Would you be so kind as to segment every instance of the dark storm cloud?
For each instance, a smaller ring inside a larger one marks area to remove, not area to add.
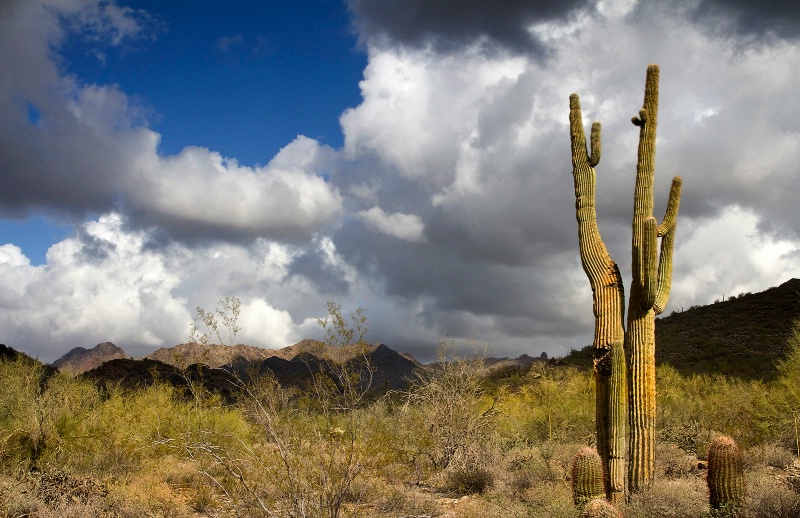
[[[328,296],[332,295],[343,296],[347,294],[349,288],[349,284],[342,274],[325,261],[318,251],[312,250],[308,250],[294,259],[288,270],[288,276],[301,276],[309,280],[320,293]]]
[[[760,1],[746,0],[701,0],[693,12],[693,16],[701,23],[707,26],[714,32],[725,33],[732,31],[739,35],[760,40],[773,37],[795,39],[800,38],[800,2],[789,0],[764,0]]]
[[[475,0],[349,0],[350,6],[356,17],[356,24],[361,34],[372,41],[383,38],[413,48],[431,46],[438,51],[449,52],[479,41],[491,50],[501,49],[519,53],[532,53],[541,55],[547,51],[544,45],[528,31],[533,24],[567,18],[576,11],[592,3],[586,0],[566,0],[559,2],[548,0],[515,0],[497,1]]]

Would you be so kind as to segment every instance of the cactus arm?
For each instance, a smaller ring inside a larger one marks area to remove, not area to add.
[[[595,121],[592,125],[590,137],[591,147],[591,154],[588,158],[588,162],[590,166],[594,167],[599,164],[601,153],[601,124]]]
[[[586,166],[593,167],[599,164],[601,152],[601,126],[599,122],[593,123],[590,137],[591,141],[591,156],[587,152],[585,132],[583,125],[581,112],[580,99],[578,95],[574,93],[569,96],[570,106],[570,116],[569,114],[571,136],[573,168]]]
[[[658,237],[662,237],[676,225],[678,213],[680,205],[680,199],[682,187],[682,179],[679,175],[673,178],[664,218],[658,228]]]
[[[650,65],[647,70],[643,107],[639,110],[639,118],[633,118],[631,122],[640,127],[634,209],[634,227],[642,225],[645,219],[653,214],[653,193],[656,133],[658,116],[659,70],[658,65]],[[634,228],[634,243],[637,239],[637,229]]]
[[[657,294],[653,306],[655,314],[659,316],[664,310],[670,296],[672,272],[672,261],[674,246],[674,241],[677,219],[680,203],[682,180],[678,175],[673,180],[664,220],[658,228],[658,234],[662,239],[658,270],[658,283]]]
[[[640,249],[639,282],[641,282],[641,305],[643,309],[648,309],[652,307],[656,299],[657,287],[657,270],[656,265],[658,264],[657,237],[657,224],[655,218],[649,217],[644,222],[642,246]]]

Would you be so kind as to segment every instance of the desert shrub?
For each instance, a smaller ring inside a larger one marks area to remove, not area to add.
[[[658,441],[656,444],[655,469],[657,476],[669,479],[680,478],[688,476],[694,476],[697,470],[697,460],[695,455],[687,453],[687,451],[675,444]]]
[[[594,436],[594,385],[590,370],[570,367],[554,367],[537,361],[526,375],[527,384],[520,387],[518,391],[508,395],[500,405],[499,429],[508,442],[522,441],[523,444],[543,444],[549,442],[569,442],[588,443]]]
[[[795,460],[793,453],[778,442],[766,442],[752,447],[744,452],[744,465],[746,470],[752,471],[767,467],[783,469],[792,465]]]
[[[409,484],[390,484],[374,481],[371,491],[375,497],[372,507],[373,513],[367,512],[366,515],[407,516],[438,516],[440,511],[435,499],[429,492],[422,491],[420,487]]]
[[[794,323],[793,329],[787,341],[787,351],[785,357],[777,364],[778,377],[775,383],[773,402],[774,407],[772,415],[776,426],[781,432],[780,441],[786,445],[791,445],[796,454],[800,457],[800,412],[800,319]]]
[[[64,436],[61,446],[60,463],[72,470],[79,471],[90,471],[103,475],[116,476],[140,470],[144,461],[174,453],[177,448],[183,456],[190,452],[181,449],[182,440],[188,437],[213,436],[223,444],[238,442],[249,435],[250,430],[241,412],[234,408],[223,406],[219,400],[213,398],[201,401],[186,399],[182,393],[171,385],[164,383],[156,383],[150,386],[134,390],[111,388],[102,402],[87,410],[80,418],[80,422],[74,425],[72,434]]]
[[[480,472],[486,460],[494,454],[496,441],[494,425],[497,418],[497,403],[501,395],[490,395],[483,383],[484,356],[477,355],[472,358],[457,357],[447,358],[448,350],[452,345],[442,341],[438,354],[440,362],[421,372],[405,395],[405,404],[398,416],[405,431],[404,438],[417,468],[425,471],[424,466],[440,473],[453,466],[453,470],[465,474],[469,472]]]
[[[473,464],[467,464],[452,466],[444,472],[444,482],[441,489],[450,492],[464,494],[483,493],[493,485],[494,481],[494,475],[488,466],[483,463],[477,462]]]
[[[674,480],[657,480],[653,486],[643,491],[632,495],[627,505],[622,506],[624,515],[628,518],[650,518],[654,517],[667,518],[679,518],[708,516],[708,494],[704,483],[701,479],[692,477]]]
[[[220,299],[214,311],[207,311],[201,307],[196,308],[194,321],[190,326],[190,340],[205,345],[216,343],[233,345],[236,335],[241,329],[237,323],[241,312],[241,300],[231,295]],[[201,330],[197,323],[201,323],[206,331]],[[223,339],[223,327],[225,331],[225,339]],[[213,341],[216,335],[216,342]]]
[[[357,507],[364,498],[363,489],[357,482],[371,462],[365,454],[365,430],[371,418],[371,404],[365,397],[370,387],[371,375],[368,353],[370,349],[364,340],[366,318],[360,309],[348,318],[342,316],[338,304],[328,303],[328,317],[319,321],[325,332],[325,342],[306,360],[313,373],[312,383],[303,391],[286,390],[271,376],[251,376],[251,382],[239,381],[243,396],[239,407],[250,425],[250,435],[245,437],[221,434],[219,430],[198,428],[196,432],[169,438],[171,444],[181,446],[198,467],[226,496],[238,513],[249,515],[325,516],[337,518],[344,506]]]
[[[800,495],[785,484],[777,482],[775,478],[763,475],[751,475],[748,479],[746,509],[750,518],[787,518],[800,516]]]
[[[99,394],[91,383],[58,373],[27,357],[21,356],[12,360],[0,361],[0,383],[4,387],[0,394],[0,457],[7,467],[24,468],[43,466],[61,455],[64,443],[69,437],[77,433],[76,429],[82,418],[99,403]]]
[[[546,483],[537,484],[523,494],[522,500],[525,504],[527,514],[521,515],[533,518],[574,518],[576,513],[572,497],[572,493],[568,484],[561,482],[557,483],[551,482]]]
[[[686,451],[700,456],[704,454],[715,432],[733,436],[745,448],[775,438],[777,434],[772,419],[770,387],[759,381],[745,381],[720,375],[695,375],[683,376],[670,366],[662,364],[657,371],[658,427],[661,440],[676,443]]]

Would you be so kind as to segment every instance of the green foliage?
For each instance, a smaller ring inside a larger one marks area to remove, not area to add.
[[[225,492],[240,513],[273,515],[338,517],[344,505],[360,499],[355,493],[355,483],[369,462],[363,451],[365,428],[369,408],[365,399],[372,378],[368,355],[369,347],[363,340],[367,329],[366,318],[360,309],[348,319],[342,315],[339,304],[327,303],[328,317],[318,320],[325,333],[325,340],[313,354],[304,358],[314,374],[313,382],[302,397],[282,388],[272,376],[251,376],[253,383],[239,382],[245,395],[241,407],[253,428],[252,441],[242,440],[225,445],[219,443],[217,434],[210,430],[199,436],[185,436],[182,443],[202,472]]]
[[[500,429],[507,435],[528,444],[539,445],[549,441],[586,443],[594,437],[594,382],[590,371],[585,368],[554,367],[538,362],[533,364],[526,376],[526,383],[517,392],[507,395],[501,404]]]
[[[190,326],[190,340],[205,345],[210,345],[215,335],[217,339],[216,343],[234,345],[234,341],[237,334],[241,329],[238,325],[241,307],[241,301],[236,296],[227,296],[218,300],[217,308],[213,312],[197,306],[195,320]],[[195,322],[199,322],[205,327],[205,332],[202,332]],[[227,340],[224,341],[222,335],[224,327]]]
[[[71,516],[167,516],[222,515],[236,510],[240,516],[416,516],[423,515],[576,517],[568,480],[572,455],[594,436],[594,395],[591,369],[535,363],[528,372],[518,373],[511,388],[503,390],[504,379],[489,380],[483,358],[450,358],[445,344],[441,359],[453,360],[431,365],[407,394],[389,394],[376,401],[362,395],[370,370],[355,346],[363,341],[358,313],[342,318],[335,304],[328,318],[328,343],[320,347],[324,377],[302,389],[282,387],[271,377],[253,376],[247,397],[233,406],[200,389],[190,395],[163,382],[129,391],[113,386],[101,392],[85,379],[65,377],[26,357],[0,363],[0,440],[0,515]],[[660,408],[656,484],[618,507],[629,517],[709,516],[709,494],[705,481],[697,476],[697,455],[703,458],[712,437],[719,433],[734,434],[745,449],[748,490],[744,510],[751,516],[796,516],[800,500],[781,475],[796,447],[795,417],[800,406],[800,331],[774,382],[764,383],[711,375],[685,375],[670,367],[660,368],[657,391]],[[75,487],[92,495],[74,500],[58,493]],[[475,494],[467,499],[445,498],[436,491]]]
[[[660,411],[658,418],[659,439],[675,443],[686,451],[700,456],[704,455],[714,432],[737,436],[745,447],[777,439],[781,431],[775,425],[774,399],[775,389],[760,381],[749,381],[717,375],[682,375],[676,370],[668,366],[663,366],[659,369],[657,381],[657,395]]]
[[[361,403],[369,390],[372,380],[373,369],[368,356],[370,346],[363,340],[368,330],[367,320],[362,308],[358,308],[348,319],[343,316],[339,305],[333,302],[327,302],[328,316],[317,320],[324,331],[324,341],[319,344],[313,361],[321,361],[323,367],[314,375],[312,396],[316,401],[317,407],[328,422],[332,419],[332,413],[346,411],[354,408]]]
[[[14,360],[0,361],[0,379],[3,389],[0,393],[0,456],[7,463],[37,468],[49,458],[60,454],[64,447],[64,440],[74,429],[82,417],[83,410],[94,406],[99,399],[95,389],[91,384],[50,370],[40,363],[24,356],[20,356]]]

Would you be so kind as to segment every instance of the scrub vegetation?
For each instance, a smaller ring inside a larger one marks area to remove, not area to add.
[[[800,474],[797,470],[800,400],[800,326],[796,326],[772,381],[755,381],[714,374],[684,374],[666,365],[657,370],[658,420],[654,485],[611,507],[596,503],[579,508],[574,504],[598,489],[574,493],[573,473],[592,473],[573,465],[579,451],[596,446],[594,375],[591,365],[571,366],[559,361],[537,361],[525,372],[491,369],[481,353],[454,355],[455,343],[442,343],[440,361],[425,367],[407,390],[373,397],[368,390],[371,368],[363,350],[366,319],[361,311],[347,317],[332,303],[325,324],[327,345],[333,350],[321,359],[326,366],[305,389],[285,388],[267,375],[239,381],[242,395],[233,404],[193,383],[179,389],[165,381],[133,389],[97,385],[81,377],[69,377],[23,355],[9,355],[0,365],[0,515],[53,517],[218,516],[333,517],[508,516],[531,517],[630,516],[797,516],[800,511]],[[712,501],[706,480],[709,447],[716,441],[737,452],[718,472],[732,471],[737,492]]]

